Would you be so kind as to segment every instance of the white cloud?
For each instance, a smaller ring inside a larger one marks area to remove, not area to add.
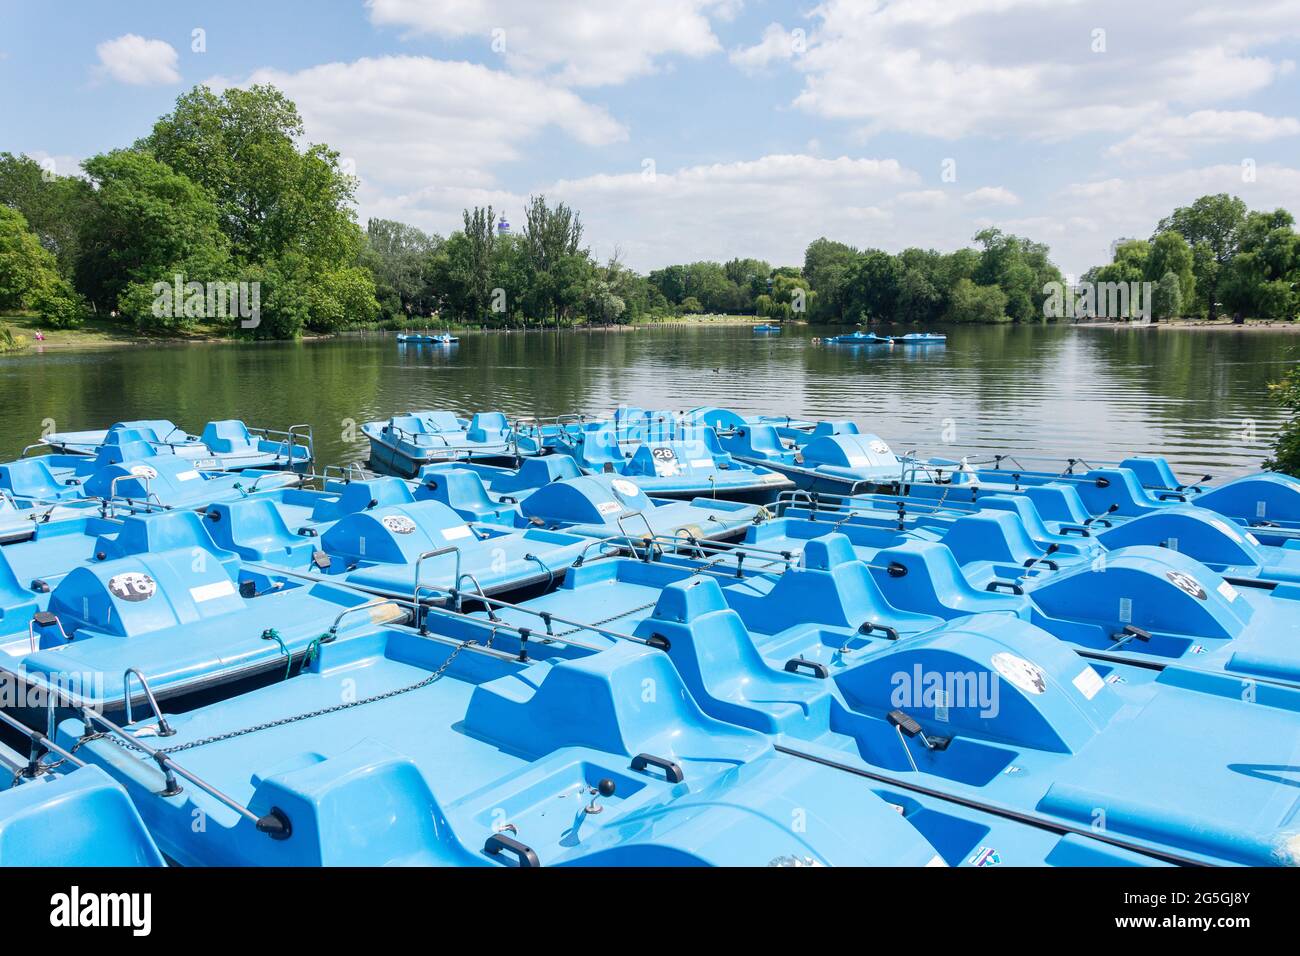
[[[1060,190],[1051,207],[1052,216],[1026,223],[1025,233],[1051,245],[1053,257],[1064,270],[1078,273],[1108,260],[1110,243],[1118,237],[1151,235],[1160,219],[1204,195],[1224,192],[1240,197],[1252,209],[1271,210],[1278,207],[1300,210],[1300,169],[1271,164],[1256,167],[1249,182],[1239,164],[1218,164],[1146,176],[1117,177],[1073,183]]]
[[[1276,42],[1300,35],[1297,0],[1237,0],[1229,17],[1218,17],[1210,9],[1190,10],[1187,0],[1093,0],[892,0],[825,0],[808,14],[813,23],[807,52],[788,61],[805,79],[795,105],[815,115],[856,123],[868,133],[895,130],[954,139],[970,135],[1013,135],[1049,140],[1102,131],[1120,137],[1179,112],[1208,108],[1265,89],[1294,69],[1294,63],[1274,56]],[[778,51],[768,33],[760,43],[742,54],[758,63],[773,62]]]
[[[220,78],[211,82],[217,87],[271,82],[297,103],[312,142],[326,142],[355,164],[355,171],[364,183],[398,192],[417,190],[430,182],[455,182],[460,189],[494,189],[493,167],[522,157],[529,142],[547,128],[557,128],[584,145],[596,146],[624,140],[628,131],[602,108],[590,104],[571,91],[536,78],[516,76],[475,64],[409,56],[391,56],[325,64],[294,72],[262,68],[237,84]]]
[[[1289,117],[1273,117],[1252,111],[1224,111],[1200,110],[1185,116],[1171,116],[1144,127],[1128,138],[1107,149],[1107,156],[1129,159],[1157,157],[1183,159],[1196,147],[1222,143],[1257,143],[1300,134],[1300,120]]]
[[[151,85],[177,83],[181,78],[178,68],[178,55],[175,49],[165,41],[145,38],[135,34],[126,34],[115,39],[102,42],[96,46],[100,71],[120,82],[132,85]]]
[[[730,19],[739,5],[733,0],[602,0],[598,4],[576,0],[366,0],[372,22],[448,39],[481,38],[484,50],[501,54],[509,68],[526,72],[546,71],[563,83],[577,85],[616,84],[656,70],[663,59],[672,56],[701,57],[721,50],[709,18]]]
[[[922,176],[894,159],[840,157],[829,159],[799,154],[773,154],[751,160],[691,166],[646,177],[639,171],[613,172],[537,185],[532,191],[569,203],[583,213],[587,240],[598,257],[608,255],[617,245],[630,266],[644,271],[672,263],[702,259],[725,260],[734,256],[756,256],[778,264],[801,264],[808,243],[822,235],[863,247],[877,247],[897,251],[910,245],[950,249],[969,243],[974,233],[987,224],[1005,225],[1002,220],[990,217],[990,205],[954,205],[948,192],[920,188]],[[442,233],[458,228],[463,206],[491,204],[515,218],[526,197],[522,194],[483,188],[428,187],[402,196],[364,203],[366,214],[399,219]],[[1004,191],[992,186],[992,196],[1005,200]]]
[[[967,193],[963,196],[963,200],[969,204],[976,205],[1017,205],[1021,202],[1017,195],[1005,187],[998,186],[996,187],[982,187]]]
[[[768,25],[758,43],[749,47],[738,48],[729,54],[729,61],[747,73],[755,73],[767,67],[773,63],[792,59],[806,43],[806,35],[796,33],[775,22]]]

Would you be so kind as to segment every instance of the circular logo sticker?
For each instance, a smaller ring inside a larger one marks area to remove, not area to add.
[[[870,442],[869,446],[872,452],[879,454],[886,454],[890,451],[888,445],[880,439],[876,439]]]
[[[612,489],[620,495],[630,497],[637,497],[639,492],[638,487],[632,482],[625,479],[616,479],[610,482]]]
[[[1044,673],[1037,665],[1013,654],[1000,652],[992,656],[991,663],[1003,678],[1013,685],[1028,693],[1035,694],[1043,694],[1047,688]]]
[[[1166,575],[1169,581],[1181,590],[1199,600],[1205,600],[1208,594],[1195,578],[1185,573],[1177,571],[1169,571]]]
[[[135,465],[130,468],[130,474],[142,478],[150,480],[158,478],[157,471],[152,467],[145,465]]]
[[[129,602],[139,602],[147,600],[156,593],[157,586],[155,581],[147,574],[140,572],[127,572],[113,576],[108,582],[107,587],[114,597]]]
[[[411,534],[416,528],[415,522],[411,519],[403,515],[389,515],[381,518],[381,524],[388,530],[396,534]]]

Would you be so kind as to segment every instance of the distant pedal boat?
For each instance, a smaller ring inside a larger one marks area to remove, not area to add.
[[[107,429],[54,433],[41,439],[40,444],[59,454],[94,456],[107,446],[144,442],[159,454],[170,454],[192,460],[195,468],[233,471],[251,468],[308,470],[314,459],[311,427],[305,424],[292,425],[286,430],[248,426],[241,420],[209,421],[199,436],[187,433],[179,426],[169,420],[118,421]]]
[[[511,459],[518,453],[512,429],[504,414],[497,412],[480,412],[467,421],[446,410],[417,410],[382,421],[367,422],[361,427],[370,444],[370,461],[373,468],[382,473],[408,478],[415,477],[424,465],[448,461]]]
[[[458,343],[458,338],[447,333],[440,334],[418,333],[398,333],[397,338],[398,344],[418,344],[451,345]]]

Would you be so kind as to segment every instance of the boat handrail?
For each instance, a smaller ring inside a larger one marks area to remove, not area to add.
[[[250,433],[271,440],[273,436],[282,436],[279,443],[284,452],[276,451],[277,460],[282,455],[292,464],[294,463],[293,449],[299,447],[304,448],[307,453],[305,464],[314,463],[314,438],[311,425],[307,423],[292,424],[286,430],[257,426],[247,426]]]
[[[378,598],[346,608],[337,615],[324,636],[329,642],[336,638],[342,621],[350,615],[364,611],[370,611],[380,607],[391,605],[400,608],[408,608],[408,602],[403,598],[385,597],[387,598]],[[344,584],[340,586],[360,594],[357,589]],[[294,574],[295,577],[311,577]],[[418,604],[414,612],[418,615]]]
[[[131,696],[130,690],[132,677],[138,679],[142,690],[156,718],[160,736],[171,736],[176,733],[167,722],[158,705],[157,701],[147,680],[142,672],[137,667],[127,667],[123,674],[123,694],[125,706],[125,718],[128,725],[133,724]]]
[[[354,461],[345,466],[331,463],[323,465],[320,472],[314,472],[303,475],[304,481],[318,480],[323,484],[331,479],[331,470],[336,470],[342,476],[338,479],[347,484],[354,480],[366,480],[368,474],[366,469],[358,461]],[[354,473],[356,477],[351,477]]]
[[[84,732],[77,746],[101,736],[115,738],[126,746],[138,750],[156,763],[164,778],[164,789],[156,795],[168,797],[177,795],[183,790],[174,778],[180,776],[254,824],[259,831],[281,840],[290,834],[288,817],[275,807],[266,815],[260,816],[219,789],[177,763],[166,752],[153,748],[143,740],[107,718],[84,700],[69,694],[59,687],[49,687],[51,711],[57,698],[59,705],[80,711]],[[51,750],[72,759],[81,766],[86,763],[45,736],[40,735],[44,745],[49,744]],[[15,687],[26,682],[18,673],[0,665],[0,674],[16,682]],[[16,721],[8,715],[0,711],[0,718],[12,726]],[[96,724],[104,729],[103,734],[94,730]],[[37,738],[28,730],[30,738],[35,742]]]
[[[461,549],[456,546],[447,546],[445,547],[424,552],[416,558],[414,570],[414,585],[412,599],[413,604],[418,608],[420,604],[420,594],[422,586],[420,579],[420,572],[421,564],[427,559],[450,554],[455,554],[455,578],[458,587],[461,573],[463,555]],[[427,586],[436,590],[442,590],[431,586]]]

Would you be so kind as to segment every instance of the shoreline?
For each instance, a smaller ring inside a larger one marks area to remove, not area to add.
[[[107,320],[93,319],[74,329],[42,329],[34,316],[0,316],[21,344],[17,348],[0,351],[0,357],[12,357],[70,350],[89,350],[200,345],[231,345],[321,341],[332,339],[395,337],[399,330],[383,328],[348,329],[333,333],[305,335],[296,340],[248,340],[229,335],[224,328],[200,325],[182,332],[154,334],[132,330]],[[630,333],[649,328],[690,327],[744,327],[763,324],[769,320],[760,317],[739,315],[702,315],[665,318],[625,324],[583,324],[559,327],[493,328],[450,326],[456,334],[485,335],[537,332],[609,333]],[[1182,319],[1157,323],[1149,322],[1092,321],[1045,323],[1073,328],[1107,330],[1115,332],[1159,331],[1300,333],[1300,321],[1250,320],[1236,325],[1229,318],[1212,321]],[[804,321],[793,321],[782,324],[791,328],[817,328]],[[41,343],[33,340],[38,329],[47,337]],[[988,327],[1017,327],[1006,323],[990,323]],[[825,326],[829,331],[845,326]]]

